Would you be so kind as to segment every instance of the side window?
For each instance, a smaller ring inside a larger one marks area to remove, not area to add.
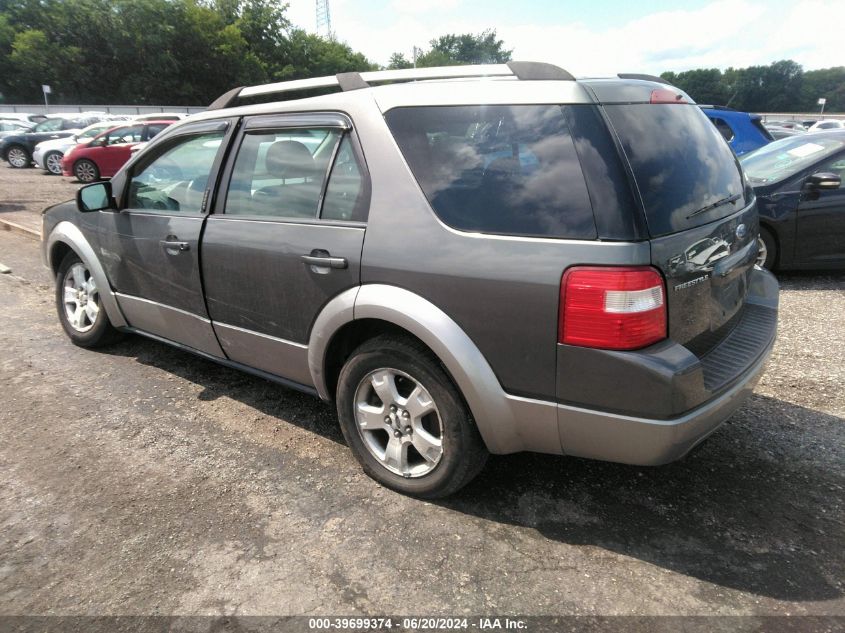
[[[106,145],[112,145],[139,142],[141,138],[142,126],[130,126],[116,129],[109,133],[106,139]]]
[[[164,130],[168,126],[163,124],[152,124],[147,126],[147,140],[151,139]]]
[[[276,131],[257,130],[248,132],[244,137],[236,158],[228,190],[225,208],[225,214],[268,216],[282,218],[316,218],[322,189],[329,163],[341,134],[339,130],[331,128],[311,128],[307,129],[288,129]]]
[[[221,131],[193,136],[177,136],[150,162],[140,165],[141,169],[132,176],[128,188],[128,208],[150,210],[171,213],[197,214],[202,212],[202,205],[210,174],[225,133]]]
[[[726,121],[721,118],[715,117],[711,119],[711,120],[717,129],[725,139],[726,141],[730,142],[734,138],[734,134],[733,130]]]
[[[385,118],[408,164],[436,214],[443,222],[457,229],[497,234],[588,239],[596,238],[596,230],[592,209],[576,150],[561,105],[513,105],[509,106],[459,106],[403,107],[390,110]]]
[[[359,209],[358,203],[363,191],[363,181],[360,167],[356,159],[348,134],[341,142],[329,179],[321,214],[321,219],[340,220],[364,220],[365,209]]]

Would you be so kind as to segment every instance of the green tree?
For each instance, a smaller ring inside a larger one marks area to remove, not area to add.
[[[412,62],[408,61],[403,53],[396,52],[391,55],[387,67],[389,69],[405,69],[412,68],[413,66]]]
[[[417,58],[417,67],[428,67],[450,65],[504,63],[511,60],[512,49],[504,49],[504,41],[497,39],[496,29],[488,29],[479,34],[447,34],[430,41],[430,49]]]
[[[677,73],[666,72],[660,75],[665,79],[685,92],[699,104],[714,104],[723,105],[729,97],[727,90],[722,80],[722,74],[720,69],[698,69]]]
[[[845,67],[839,66],[820,70],[806,71],[803,76],[803,83],[797,110],[804,112],[817,112],[820,108],[817,102],[819,98],[824,98],[828,101],[825,105],[825,112],[845,112]]]

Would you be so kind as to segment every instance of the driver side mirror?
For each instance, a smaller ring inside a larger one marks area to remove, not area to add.
[[[80,212],[92,212],[116,208],[112,195],[112,190],[110,181],[90,184],[80,188],[77,192],[77,207]]]
[[[808,188],[824,190],[837,189],[841,186],[841,177],[835,173],[829,172],[819,172],[814,174],[813,174],[806,179],[805,184]]]

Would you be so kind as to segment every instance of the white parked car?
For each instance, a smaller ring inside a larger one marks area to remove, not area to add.
[[[845,120],[827,119],[823,119],[812,125],[809,129],[810,132],[815,132],[834,129],[841,129],[845,128]]]
[[[35,147],[32,156],[37,168],[45,170],[54,175],[62,175],[61,160],[67,152],[79,143],[89,141],[102,132],[119,125],[122,121],[114,120],[108,120],[91,124],[72,136],[39,142]]]

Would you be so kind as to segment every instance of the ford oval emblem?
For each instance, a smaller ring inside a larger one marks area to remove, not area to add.
[[[743,223],[744,224],[739,224],[736,228],[735,234],[738,239],[743,239],[747,234],[747,228],[745,224]]]

